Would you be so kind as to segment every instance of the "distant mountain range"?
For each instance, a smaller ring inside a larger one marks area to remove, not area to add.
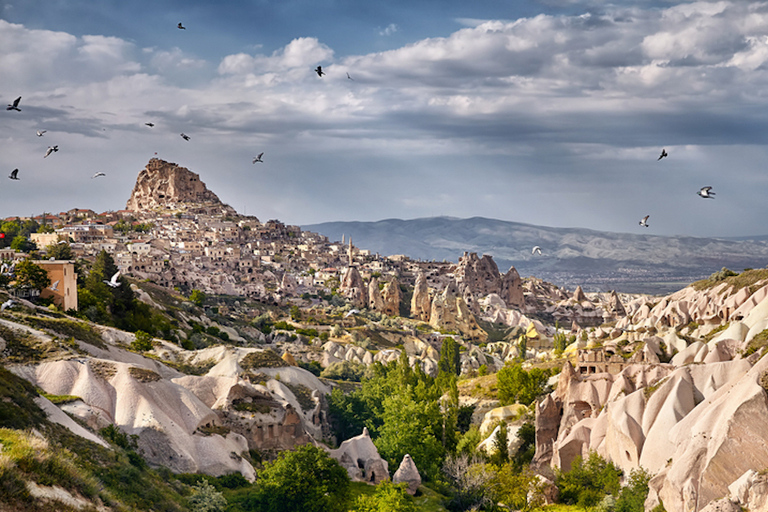
[[[737,239],[703,238],[683,236],[660,236],[606,232],[575,228],[554,228],[479,217],[464,219],[445,217],[434,217],[409,220],[389,219],[376,222],[332,222],[302,226],[306,230],[320,233],[332,240],[352,239],[354,246],[382,255],[404,254],[414,259],[456,261],[465,251],[492,255],[502,273],[514,265],[522,277],[534,276],[571,289],[578,285],[589,291],[605,291],[612,290],[641,293],[669,293],[725,267],[738,271],[748,268],[761,268],[768,265],[768,237],[764,236]],[[540,246],[543,255],[532,255],[533,246]]]

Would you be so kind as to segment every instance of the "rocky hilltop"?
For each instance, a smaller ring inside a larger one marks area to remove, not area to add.
[[[181,204],[198,205],[204,209],[215,210],[229,210],[234,213],[233,209],[227,205],[223,204],[216,194],[208,189],[200,179],[199,175],[179,165],[156,158],[152,158],[147,165],[139,174],[129,200],[126,205],[126,209],[134,211],[148,211],[160,209],[177,209]]]

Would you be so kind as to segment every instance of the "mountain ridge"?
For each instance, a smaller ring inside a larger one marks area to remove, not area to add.
[[[385,219],[373,222],[355,221],[339,221],[300,226],[304,230],[314,231],[334,239],[344,234],[356,245],[382,255],[401,254],[417,259],[456,261],[465,251],[492,255],[500,268],[515,266],[522,275],[533,275],[564,286],[582,285],[595,291],[613,289],[654,293],[670,292],[692,281],[700,279],[723,267],[738,269],[762,267],[768,263],[768,243],[760,237],[735,239],[606,232],[585,228],[559,228],[481,217],[461,219],[449,217],[428,217],[415,219]],[[531,248],[538,245],[543,250],[543,256],[531,255]],[[658,280],[658,287],[648,284]]]

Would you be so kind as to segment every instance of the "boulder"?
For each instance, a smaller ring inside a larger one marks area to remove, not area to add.
[[[397,470],[393,476],[392,481],[395,483],[407,483],[407,492],[412,495],[416,495],[415,494],[421,484],[421,478],[417,468],[414,462],[409,454],[406,454],[403,458]]]
[[[525,300],[522,285],[522,281],[519,274],[513,265],[502,278],[500,296],[509,308],[519,308],[525,305]]]
[[[370,484],[377,484],[389,478],[388,463],[380,457],[379,453],[372,441],[367,428],[364,428],[362,433],[341,443],[338,449],[330,450],[330,455],[340,463],[346,469],[352,480],[363,481]]]

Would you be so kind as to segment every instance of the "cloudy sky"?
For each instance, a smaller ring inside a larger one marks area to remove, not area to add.
[[[22,95],[21,112],[0,110],[0,174],[19,168],[20,181],[5,180],[0,187],[0,217],[87,208],[99,211],[123,209],[137,175],[154,154],[193,170],[225,202],[245,213],[294,224],[446,215],[458,217],[482,216],[542,225],[666,235],[739,236],[768,234],[768,4],[738,0],[711,2],[563,0],[387,0],[244,0],[234,1],[0,0],[0,100],[4,106]],[[715,187],[716,200],[702,200],[695,192],[707,185]],[[47,146],[56,144],[61,151],[43,159]],[[648,229],[637,225],[643,215],[650,215]],[[321,78],[312,70],[319,64],[327,74]],[[670,157],[656,161],[663,147]],[[264,163],[250,163],[262,151]]]

